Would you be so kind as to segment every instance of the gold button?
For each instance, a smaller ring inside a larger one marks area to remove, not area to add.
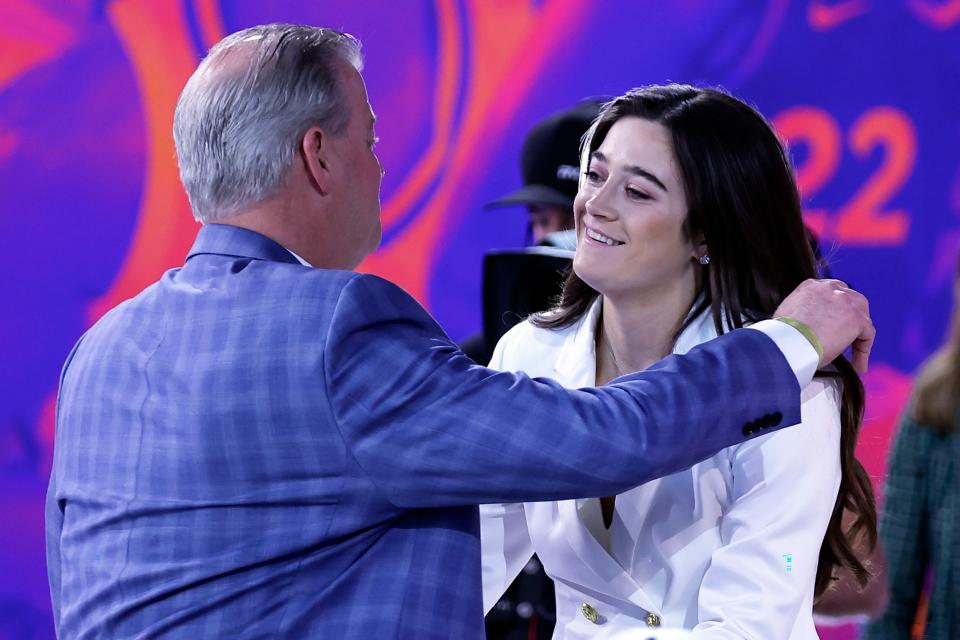
[[[659,616],[651,612],[646,614],[645,621],[649,628],[657,628],[661,626],[661,620]]]
[[[583,615],[586,619],[595,624],[599,624],[600,617],[599,612],[591,605],[586,603],[582,603],[580,608]]]

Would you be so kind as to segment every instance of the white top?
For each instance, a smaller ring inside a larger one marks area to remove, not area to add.
[[[761,436],[729,448],[683,472],[650,482],[617,496],[611,528],[603,527],[598,499],[481,506],[484,604],[489,611],[535,551],[556,583],[557,621],[554,639],[609,638],[626,631],[647,632],[647,613],[654,613],[663,627],[689,629],[694,638],[777,640],[817,638],[812,616],[813,589],[820,547],[840,485],[840,397],[836,382],[820,379],[808,383],[816,366],[815,351],[797,330],[779,321],[766,321],[753,327],[773,334],[802,384],[801,425]],[[601,306],[599,299],[575,325],[559,330],[542,329],[525,322],[511,329],[497,345],[490,367],[554,379],[570,389],[595,385],[595,334]],[[716,335],[709,311],[695,321],[679,338],[674,353],[683,353]],[[592,622],[581,610],[582,605],[592,606]]]

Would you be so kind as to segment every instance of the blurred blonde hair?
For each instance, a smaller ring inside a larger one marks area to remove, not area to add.
[[[957,410],[960,406],[960,260],[958,260],[958,268],[954,284],[954,307],[946,341],[922,366],[916,382],[912,415],[916,422],[946,434],[956,431]]]

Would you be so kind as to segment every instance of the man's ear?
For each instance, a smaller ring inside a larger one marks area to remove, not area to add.
[[[300,152],[305,172],[316,189],[323,195],[328,195],[331,185],[330,166],[332,158],[331,137],[324,131],[317,127],[312,127],[306,131],[301,141]]]

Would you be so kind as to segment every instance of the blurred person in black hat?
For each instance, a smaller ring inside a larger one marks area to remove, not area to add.
[[[487,204],[486,208],[526,207],[529,218],[525,244],[573,250],[576,240],[571,232],[574,226],[573,201],[578,189],[579,173],[579,152],[581,140],[601,108],[603,101],[598,99],[584,101],[569,109],[555,113],[540,121],[532,128],[525,138],[521,154],[522,187]],[[490,340],[483,331],[462,340],[460,348],[478,364],[485,365],[489,362],[496,340]]]
[[[536,124],[525,139],[521,157],[523,187],[488,204],[487,209],[519,205],[526,206],[529,215],[528,244],[540,245],[553,233],[572,229],[574,225],[573,212],[573,202],[577,192],[579,177],[579,151],[581,139],[599,112],[601,100],[587,100],[570,109],[553,114]]]

